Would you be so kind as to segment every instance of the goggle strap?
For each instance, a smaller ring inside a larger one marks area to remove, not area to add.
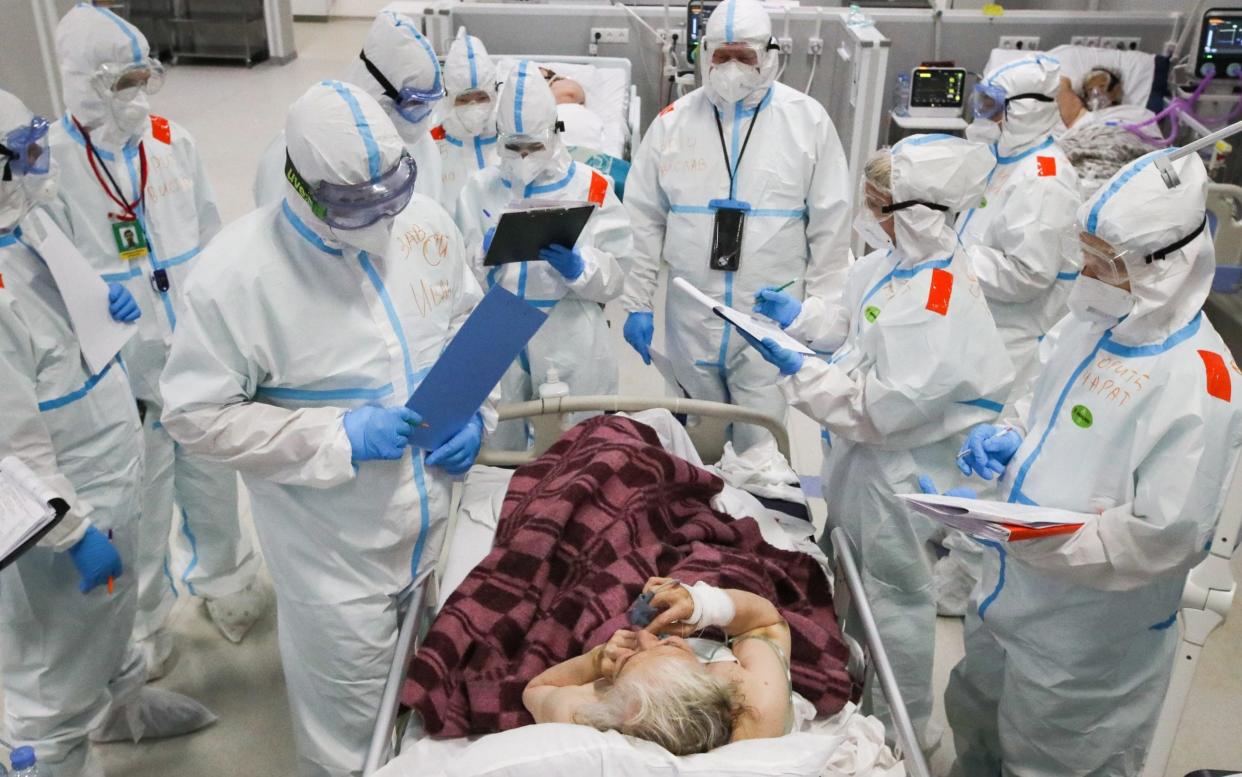
[[[327,210],[314,196],[311,189],[295,166],[287,152],[286,151],[285,177],[297,193],[308,205],[315,216],[321,220],[326,220]]]
[[[1157,260],[1161,260],[1170,254],[1186,246],[1200,235],[1206,227],[1207,220],[1206,216],[1199,226],[1186,236],[1173,243],[1166,246],[1150,254],[1145,257],[1145,262],[1149,264]]]
[[[908,200],[898,203],[894,203],[884,206],[880,209],[882,213],[888,215],[900,210],[906,209],[917,205],[921,205],[933,210],[947,213],[948,209],[946,205],[918,200]]]
[[[1015,100],[1026,99],[1032,99],[1044,102],[1054,102],[1055,98],[1041,93],[1021,93],[1005,99],[1006,104]]]
[[[0,175],[0,180],[7,182],[12,180],[11,162],[19,157],[4,144],[0,144],[0,156],[5,157],[5,162],[2,175]]]
[[[368,72],[382,88],[386,96],[393,100],[394,103],[400,104],[401,100],[400,93],[395,87],[369,59],[366,55],[364,51],[360,51],[359,56]]]

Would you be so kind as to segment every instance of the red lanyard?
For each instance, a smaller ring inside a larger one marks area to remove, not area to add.
[[[131,203],[126,201],[124,191],[117,182],[93,145],[89,134],[74,117],[74,123],[84,139],[88,161],[97,180],[109,198],[122,209],[122,213],[108,213],[109,218],[121,221],[137,221],[136,210],[143,201],[147,180],[148,169],[144,146],[140,141],[138,147],[140,166],[140,187],[137,198]],[[102,166],[104,175],[99,174]],[[108,177],[106,182],[104,176]]]

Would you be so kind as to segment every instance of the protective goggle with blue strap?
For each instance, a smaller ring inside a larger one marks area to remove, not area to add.
[[[110,96],[122,101],[128,102],[134,100],[140,93],[151,94],[158,92],[164,83],[165,75],[164,67],[158,60],[148,57],[138,62],[124,63],[108,63],[99,67],[91,81],[102,96]]]
[[[1003,88],[993,83],[979,82],[974,87],[971,99],[971,106],[973,118],[978,119],[992,119],[1008,107],[1009,103],[1018,100],[1031,99],[1043,102],[1053,102],[1055,98],[1041,93],[1025,93],[1009,96]]]
[[[4,135],[0,144],[0,156],[4,161],[3,172],[0,177],[4,181],[11,181],[14,176],[39,175],[48,174],[50,167],[50,155],[47,135],[49,128],[47,121],[41,117],[35,115],[28,124],[17,128]]]
[[[352,185],[323,182],[311,185],[303,178],[290,157],[286,154],[285,177],[297,193],[310,207],[315,216],[333,228],[347,230],[359,229],[372,225],[384,218],[394,217],[404,210],[413,196],[418,167],[408,153],[404,153],[390,170],[372,181]]]
[[[446,92],[442,84],[437,80],[435,87],[425,90],[409,87],[397,88],[370,60],[363,51],[359,55],[367,70],[380,86],[386,96],[391,99],[399,115],[409,123],[418,123],[428,118],[434,110],[435,104],[445,96]]]

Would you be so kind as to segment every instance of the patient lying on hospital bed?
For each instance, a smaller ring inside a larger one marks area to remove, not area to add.
[[[746,591],[714,588],[700,582],[691,587],[666,578],[651,578],[643,592],[653,597],[649,606],[661,612],[641,630],[619,629],[609,641],[543,672],[527,685],[522,700],[537,722],[578,723],[635,736],[658,743],[675,756],[706,752],[734,741],[784,736],[794,729],[794,705],[788,660],[791,644],[790,629],[772,602]],[[720,626],[729,638],[728,644],[692,636],[712,625]]]
[[[425,733],[444,738],[494,732],[545,720],[570,720],[650,738],[674,752],[697,752],[738,739],[778,736],[793,727],[791,687],[823,716],[845,707],[855,690],[845,667],[849,655],[834,618],[829,581],[815,557],[769,546],[754,519],[733,520],[711,506],[724,487],[718,477],[665,450],[653,429],[626,417],[599,417],[574,427],[544,457],[516,471],[505,499],[492,550],[450,596],[412,663],[402,700],[418,712]],[[666,578],[730,589],[736,613],[725,629],[705,636],[732,636],[731,651],[683,640],[687,591],[681,586],[665,586],[651,602],[664,613],[650,624],[659,632],[682,634],[662,642],[654,634],[632,632],[628,611],[642,591],[661,586]],[[697,653],[724,663],[732,652],[730,666],[701,668]],[[632,713],[634,702],[657,705],[639,722]],[[757,689],[760,681],[780,690],[777,694]]]
[[[1123,103],[1125,86],[1119,73],[1109,68],[1094,67],[1081,78],[1081,89],[1076,89],[1070,78],[1062,76],[1058,101],[1063,127],[1056,130],[1058,142],[1069,158],[1079,176],[1082,194],[1087,197],[1124,165],[1150,151],[1152,147],[1124,126],[1146,121],[1154,115],[1146,106]]]
[[[556,99],[558,120],[562,127],[560,137],[569,149],[574,158],[609,175],[614,180],[614,189],[621,199],[624,195],[624,186],[630,164],[624,160],[625,136],[621,128],[608,125],[601,116],[589,107],[586,89],[576,80],[541,66],[541,71]]]

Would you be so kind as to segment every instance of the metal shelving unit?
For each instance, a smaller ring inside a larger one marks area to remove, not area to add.
[[[240,60],[248,67],[267,58],[269,54],[263,0],[181,0],[174,4],[172,0],[146,0],[174,5],[174,10],[165,21],[171,43],[171,60],[175,65],[182,58],[229,60]]]

